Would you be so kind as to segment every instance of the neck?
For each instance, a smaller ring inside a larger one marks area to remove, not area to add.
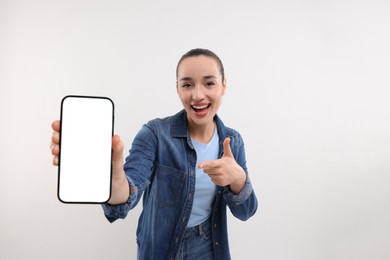
[[[189,131],[191,139],[201,143],[209,143],[214,135],[216,124],[214,121],[212,121],[204,125],[196,125],[193,123],[189,123]]]

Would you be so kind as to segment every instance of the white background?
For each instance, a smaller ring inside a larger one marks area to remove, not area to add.
[[[109,96],[115,103],[116,117],[115,132],[123,137],[127,150],[142,124],[156,117],[164,117],[175,113],[182,108],[175,89],[175,67],[180,56],[191,48],[202,47],[215,51],[225,64],[228,88],[219,113],[225,123],[241,132],[246,143],[248,167],[259,202],[258,214],[246,222],[240,222],[229,215],[229,235],[233,259],[297,260],[362,259],[390,259],[390,101],[390,2],[386,0],[274,1],[94,1],[56,1],[0,0],[0,259],[136,259],[135,232],[141,204],[124,220],[111,224],[106,221],[99,205],[62,205],[56,197],[57,169],[51,165],[50,142],[52,121],[60,117],[60,100],[68,94]]]

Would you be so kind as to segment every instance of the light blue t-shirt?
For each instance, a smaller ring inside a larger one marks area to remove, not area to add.
[[[210,142],[207,144],[202,143],[192,140],[193,145],[195,149],[197,155],[196,172],[196,180],[194,198],[193,205],[189,221],[187,226],[192,227],[200,224],[207,220],[212,210],[213,202],[215,198],[216,185],[212,182],[210,177],[203,170],[197,167],[199,163],[209,160],[216,160],[218,157],[218,145],[219,137],[218,139],[217,127]]]

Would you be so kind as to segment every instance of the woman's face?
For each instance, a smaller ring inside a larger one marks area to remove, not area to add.
[[[203,127],[213,123],[213,118],[217,112],[226,89],[226,80],[222,81],[222,77],[218,63],[213,58],[201,55],[202,56],[190,57],[183,60],[178,67],[177,86],[177,91],[180,99],[187,113],[188,120],[190,127]]]

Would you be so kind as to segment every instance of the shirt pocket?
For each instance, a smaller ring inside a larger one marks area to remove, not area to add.
[[[174,206],[179,201],[185,178],[185,172],[172,167],[166,166],[157,163],[156,168],[156,173],[154,181],[156,186],[157,193],[156,200],[157,207]]]

